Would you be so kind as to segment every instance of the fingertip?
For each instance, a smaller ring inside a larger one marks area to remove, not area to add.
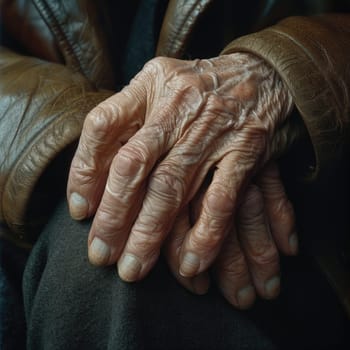
[[[111,249],[104,241],[97,237],[94,237],[88,249],[88,256],[90,263],[96,266],[103,266],[108,264],[110,257],[111,253]]]
[[[180,264],[179,273],[182,277],[191,277],[195,276],[198,271],[200,267],[200,259],[195,253],[189,252],[184,253],[184,254]]]
[[[119,260],[117,264],[118,273],[120,278],[126,282],[134,282],[138,280],[142,268],[142,264],[141,263],[137,257],[131,254],[124,254]]]
[[[293,233],[289,235],[285,233],[285,237],[278,237],[276,233],[277,232],[273,232],[273,237],[274,235],[276,245],[279,251],[283,254],[287,256],[295,256],[298,254],[299,250],[299,239],[297,233]]]
[[[268,300],[273,299],[278,297],[280,293],[280,277],[278,276],[274,276],[266,281],[264,285],[264,293],[262,296],[263,298]]]
[[[73,219],[77,220],[81,220],[85,219],[88,215],[89,205],[87,200],[82,196],[76,192],[72,192],[70,196],[68,201],[70,214]]]
[[[256,299],[256,294],[255,289],[252,285],[248,285],[238,290],[236,297],[237,302],[234,305],[240,309],[245,310],[251,307],[254,303]]]
[[[231,286],[230,290],[227,289],[222,291],[225,298],[232,306],[240,310],[246,310],[250,308],[254,305],[257,296],[256,291],[253,285],[252,284],[248,284],[248,285],[242,287],[237,291],[233,288]]]

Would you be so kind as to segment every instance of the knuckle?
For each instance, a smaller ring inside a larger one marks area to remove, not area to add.
[[[106,221],[101,220],[103,219],[98,219],[98,217],[96,217],[94,225],[95,228],[98,233],[98,236],[109,242],[112,242],[116,237],[116,228],[112,224],[116,222],[114,220]]]
[[[158,56],[151,59],[145,64],[145,69],[153,70],[157,70],[160,69],[169,62],[170,59],[166,57],[162,56]]]
[[[240,255],[233,255],[229,257],[227,257],[223,260],[220,263],[220,268],[225,275],[229,278],[233,280],[239,280],[247,278],[248,274],[248,271],[246,263],[243,254],[238,254]]]
[[[159,228],[156,230],[150,230],[145,227],[133,227],[129,242],[129,250],[137,252],[139,256],[146,257],[152,253],[153,251],[158,250],[160,246],[162,241],[163,233]]]
[[[122,116],[128,115],[132,115],[134,116],[130,124],[135,126],[136,129],[140,129],[143,123],[142,121],[143,119],[142,114],[143,116],[145,105],[145,96],[147,96],[147,90],[145,86],[145,81],[142,77],[142,70],[131,80],[129,85],[125,86],[118,94],[120,98],[122,98],[133,102],[127,106],[119,103],[116,105],[115,101],[111,101],[112,105],[111,107],[115,109],[118,114],[118,120],[121,120]]]
[[[262,193],[256,185],[250,185],[250,186],[245,195],[242,202],[240,210],[240,218],[243,223],[249,223],[255,218],[259,216],[263,216],[264,212],[264,203]]]
[[[122,147],[118,154],[122,157],[125,158],[129,159],[134,162],[139,163],[143,163],[146,161],[147,155],[144,149],[145,149],[144,145],[140,142],[130,142],[123,147]]]
[[[278,265],[279,261],[279,255],[277,250],[275,246],[271,244],[269,246],[262,250],[256,250],[251,252],[250,256],[253,261],[258,265],[263,267],[264,266],[273,266]]]
[[[278,200],[277,199],[272,207],[269,211],[269,213],[271,224],[274,229],[278,227],[281,232],[287,232],[295,227],[295,215],[293,206],[291,202],[285,197]]]
[[[153,79],[160,73],[163,71],[165,66],[168,59],[169,58],[163,57],[156,57],[154,58],[153,58],[147,62],[146,63],[143,68],[140,75],[136,78],[143,80],[142,79],[150,77]]]
[[[221,242],[222,242],[223,238],[222,232],[218,230],[216,231],[205,228],[202,227],[194,231],[191,237],[190,242],[194,249],[198,251],[207,251],[212,250],[217,247],[218,247]]]
[[[129,142],[119,150],[112,163],[112,168],[111,170],[118,174],[122,176],[134,176],[138,174],[145,166],[147,162],[146,160],[149,153],[145,149],[145,147],[140,147],[140,144],[136,144]]]
[[[84,159],[82,159],[78,156],[76,156],[72,162],[71,167],[71,177],[74,178],[74,181],[79,182],[79,186],[90,185],[95,182],[95,175],[98,171],[98,167],[96,163],[93,158],[89,157],[84,157]]]
[[[151,243],[158,241],[163,238],[163,237],[168,230],[172,223],[167,217],[165,221],[159,214],[159,212],[151,210],[151,213],[146,213],[144,212],[139,215],[138,219],[133,228],[132,231],[136,239],[145,240]]]
[[[267,199],[273,200],[277,200],[281,199],[285,197],[285,193],[284,188],[280,180],[273,179],[269,178],[268,180],[264,180],[263,186],[264,194]]]
[[[275,201],[274,212],[277,215],[281,217],[283,217],[287,215],[290,216],[290,215],[294,215],[294,209],[292,204],[290,200],[288,200],[286,196],[284,196],[278,200]]]
[[[208,192],[205,203],[205,207],[207,212],[219,217],[226,217],[233,214],[234,205],[234,201],[226,191],[222,189],[218,186],[215,190]]]
[[[113,115],[118,115],[117,107],[110,103],[107,103],[99,105],[89,112],[85,120],[83,132],[88,139],[93,141],[96,140],[100,140],[100,142],[103,142],[103,139],[109,131],[110,133],[111,121]]]
[[[130,224],[124,220],[121,220],[119,216],[111,209],[116,206],[106,206],[106,205],[101,208],[97,212],[94,224],[98,231],[101,236],[108,238],[115,237],[118,232],[123,232],[129,229]]]
[[[184,196],[185,189],[184,180],[180,177],[174,173],[168,171],[160,170],[162,171],[157,171],[153,174],[149,184],[149,190],[152,195],[163,201],[165,201],[170,204],[173,204],[173,206],[178,207],[181,203]]]

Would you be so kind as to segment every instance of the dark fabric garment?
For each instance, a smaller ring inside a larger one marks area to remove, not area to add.
[[[166,0],[141,0],[137,10],[137,12],[132,24],[126,48],[126,52],[123,58],[122,67],[122,83],[127,84],[142,68],[144,64],[155,56],[156,47],[162,22],[168,1]]]
[[[22,288],[21,287],[24,268],[28,255],[28,251],[15,246],[5,240],[0,239],[0,349],[4,350],[19,349],[25,349],[25,324],[23,306]]]
[[[161,259],[149,277],[139,283],[128,284],[118,278],[115,267],[97,268],[88,264],[86,242],[90,222],[79,223],[70,219],[65,202],[63,200],[32,251],[24,276],[24,292],[28,334],[28,349],[219,349],[343,349],[347,347],[346,338],[350,334],[348,321],[328,285],[307,257],[302,256],[282,260],[282,293],[276,301],[258,301],[250,311],[239,311],[230,306],[213,286],[206,296],[194,296],[178,285]]]
[[[156,47],[163,18],[168,4],[168,0],[131,0],[123,3],[110,0],[105,0],[108,10],[108,15],[113,14],[110,26],[110,37],[108,39],[111,56],[114,63],[116,86],[116,90],[120,90],[124,86],[135,76],[147,61],[155,56]]]

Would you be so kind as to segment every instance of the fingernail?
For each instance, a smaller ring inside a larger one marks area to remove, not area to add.
[[[291,251],[293,254],[297,254],[298,250],[298,238],[296,233],[293,233],[289,238],[289,244]]]
[[[73,219],[80,220],[86,218],[88,211],[88,203],[86,199],[79,194],[75,192],[73,192],[70,196],[69,203],[69,207],[70,213]]]
[[[207,275],[197,275],[199,276],[195,276],[192,280],[192,284],[194,292],[199,295],[203,295],[206,294],[209,288],[209,279]]]
[[[187,252],[184,256],[180,266],[179,273],[184,277],[191,277],[196,274],[200,266],[200,261],[197,255],[191,252]]]
[[[252,305],[255,299],[256,295],[254,287],[252,285],[248,285],[248,286],[241,288],[237,293],[237,299],[240,309],[244,309],[247,308]]]
[[[136,281],[141,270],[142,266],[138,259],[134,256],[130,254],[126,254],[122,256],[122,257],[118,262],[118,271],[120,278],[121,278],[126,281],[131,282]]]
[[[270,299],[277,297],[280,291],[280,278],[279,276],[275,276],[265,282],[265,298]]]
[[[103,241],[99,238],[98,237],[94,237],[90,245],[89,250],[89,259],[91,263],[98,266],[105,265],[107,264],[110,256],[111,250],[109,246]]]

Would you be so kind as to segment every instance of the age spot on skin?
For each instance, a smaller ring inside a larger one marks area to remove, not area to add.
[[[240,83],[233,88],[233,95],[238,97],[240,101],[245,101],[254,100],[256,97],[257,91],[257,87],[252,78],[247,79],[249,80]]]
[[[220,216],[224,215],[228,213],[231,213],[234,205],[232,200],[227,193],[225,193],[221,191],[217,191],[215,192],[211,192],[208,194],[206,204],[210,212],[219,214]]]

